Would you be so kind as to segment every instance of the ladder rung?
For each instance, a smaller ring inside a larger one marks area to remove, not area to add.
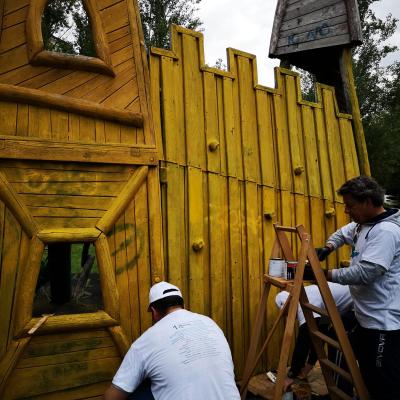
[[[331,346],[334,347],[339,350],[342,351],[340,346],[339,343],[328,336],[324,334],[319,331],[310,331],[311,333],[312,334],[321,340],[327,343]]]
[[[297,229],[293,227],[281,226],[275,226],[276,230],[290,232],[297,232]]]
[[[327,359],[322,359],[321,358],[320,363],[334,371],[336,373],[340,375],[349,382],[352,383],[353,383],[352,375],[340,367],[338,365]]]
[[[338,386],[329,386],[328,388],[329,392],[333,392],[336,396],[344,400],[352,400],[352,397],[348,395],[337,387]]]
[[[318,314],[329,318],[329,314],[324,310],[318,307],[317,307],[310,303],[301,303],[303,307],[304,307]]]

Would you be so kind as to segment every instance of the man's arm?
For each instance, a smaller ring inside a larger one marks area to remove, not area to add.
[[[118,388],[113,385],[111,385],[107,390],[104,395],[104,400],[126,400],[129,395],[129,393],[127,393]]]
[[[385,268],[378,264],[363,261],[353,266],[346,268],[340,268],[335,270],[331,270],[327,271],[327,280],[334,282],[341,284],[350,285],[366,285],[371,283],[377,278],[382,275],[386,272]]]

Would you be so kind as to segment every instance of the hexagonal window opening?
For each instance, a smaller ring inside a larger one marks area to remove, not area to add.
[[[32,316],[39,317],[44,314],[54,314],[58,315],[90,313],[103,309],[103,304],[99,272],[96,257],[95,248],[93,242],[81,242],[77,243],[55,243],[47,244],[42,257],[41,264],[35,291]]]

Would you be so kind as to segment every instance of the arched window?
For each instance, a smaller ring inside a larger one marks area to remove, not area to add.
[[[38,0],[30,3],[27,21],[27,38],[29,59],[31,64],[92,71],[114,76],[106,37],[103,30],[96,0]]]

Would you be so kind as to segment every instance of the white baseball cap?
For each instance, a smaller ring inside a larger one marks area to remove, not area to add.
[[[158,300],[168,297],[173,296],[178,296],[182,298],[183,299],[182,293],[181,293],[180,289],[176,286],[164,281],[162,281],[150,287],[149,296],[149,305],[153,303]]]

